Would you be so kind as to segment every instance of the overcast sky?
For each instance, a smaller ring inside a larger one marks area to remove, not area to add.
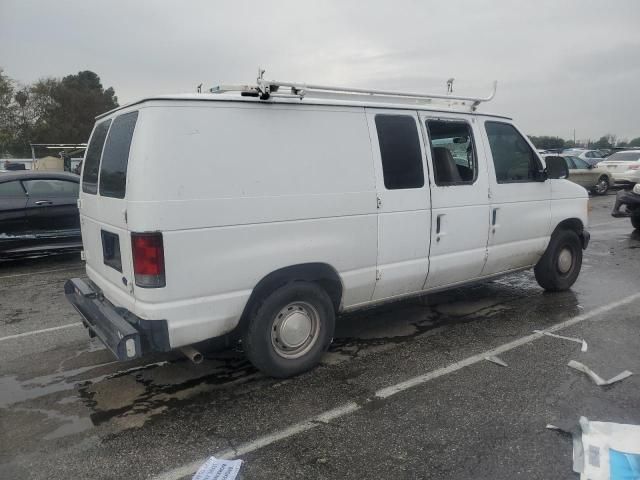
[[[235,0],[173,1],[61,1],[0,0],[0,65],[6,74],[25,84],[46,76],[59,77],[85,69],[96,71],[105,87],[113,86],[122,104],[150,94],[194,91],[198,83],[211,86],[224,81],[247,82],[255,79],[258,64],[267,69],[266,77],[284,80],[444,93],[446,78],[455,77],[455,93],[486,94],[495,78],[499,83],[497,97],[482,110],[510,115],[530,134],[572,137],[575,127],[577,139],[598,137],[609,132],[628,138],[640,137],[640,0],[420,1],[239,1]]]

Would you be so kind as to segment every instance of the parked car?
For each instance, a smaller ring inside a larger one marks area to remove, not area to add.
[[[631,191],[622,191],[618,192],[615,205],[611,216],[618,217],[629,217],[634,228],[640,231],[640,183],[635,185]]]
[[[423,103],[373,94],[353,100],[346,95],[313,96],[312,86],[281,85],[277,96],[270,95],[279,85],[262,83],[225,93],[152,97],[98,116],[84,160],[79,204],[88,281],[76,278],[65,283],[65,295],[80,313],[91,335],[97,335],[120,361],[136,358],[151,352],[179,349],[195,360],[200,341],[240,342],[251,363],[271,376],[288,377],[314,367],[333,339],[336,314],[408,297],[487,280],[533,267],[540,286],[552,292],[571,288],[581,270],[582,250],[588,245],[587,216],[588,195],[585,189],[567,180],[566,163],[551,158],[544,164],[527,138],[508,117],[477,113],[466,98],[455,109],[447,103]]]
[[[567,149],[562,152],[562,156],[570,156],[577,157],[585,161],[591,165],[595,165],[603,160],[605,156],[602,152],[598,150],[576,149]]]
[[[600,163],[600,166],[607,169],[613,178],[615,184],[627,186],[631,187],[636,184],[640,183],[640,150],[629,150],[625,151],[620,151],[613,154],[604,161]]]
[[[57,252],[80,249],[82,245],[80,231],[79,214],[77,206],[79,187],[79,176],[66,173],[42,173],[27,171],[7,172],[0,175],[0,258],[16,257],[46,251]]]
[[[572,156],[562,155],[560,157],[565,161],[569,170],[569,180],[582,186],[592,193],[600,195],[605,195],[613,183],[613,179],[607,169],[600,166],[600,164],[595,165],[591,165],[581,158]],[[546,155],[545,158],[549,157],[551,155]]]

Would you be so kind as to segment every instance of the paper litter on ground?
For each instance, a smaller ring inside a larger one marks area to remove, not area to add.
[[[212,456],[201,466],[192,478],[192,480],[234,480],[239,472],[243,460],[228,460],[218,459]]]
[[[640,478],[640,426],[634,425],[589,421],[586,417],[581,417],[580,422],[582,430],[582,436],[575,436],[580,440],[578,446],[574,441],[574,471],[580,474],[580,480],[631,480]]]
[[[489,356],[484,359],[486,360],[496,364],[504,367],[508,367],[508,364],[496,356]]]
[[[605,380],[598,375],[588,367],[581,363],[574,360],[571,360],[568,364],[569,367],[573,368],[582,372],[588,375],[593,381],[596,385],[601,386],[607,386],[622,380],[632,375],[632,372],[626,370],[620,373],[609,380]]]
[[[559,335],[549,332],[542,330],[534,330],[534,333],[538,333],[543,335],[575,342],[581,344],[581,351],[586,352],[588,348],[587,342],[585,340],[574,337],[570,337]]]

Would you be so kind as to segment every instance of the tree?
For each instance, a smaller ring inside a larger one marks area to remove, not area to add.
[[[10,150],[15,140],[15,116],[16,110],[13,102],[15,87],[14,81],[4,74],[0,67],[0,153],[4,153]]]
[[[601,137],[598,141],[594,142],[590,147],[596,149],[603,148],[611,148],[615,146],[617,138],[616,135],[611,134],[607,134]]]
[[[545,149],[559,149],[565,147],[565,142],[562,138],[551,136],[539,136],[541,137],[533,136],[528,136],[536,148]]]
[[[59,82],[51,79],[39,81],[33,88],[36,103],[35,107],[39,114],[35,127],[34,136],[39,143],[81,143],[87,141],[94,123],[96,116],[119,106],[113,88],[104,89],[97,74],[90,71],[84,71],[77,74],[65,77]]]
[[[29,86],[20,87],[0,71],[0,155],[31,156],[29,143],[82,143],[87,141],[97,115],[117,107],[118,103],[113,88],[104,89],[97,74],[90,71],[84,71],[74,75],[67,76],[62,79],[48,78],[41,79]]]
[[[627,144],[631,147],[640,147],[640,137],[638,137],[633,139]]]

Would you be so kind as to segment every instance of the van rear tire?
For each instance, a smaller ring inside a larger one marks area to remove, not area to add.
[[[640,215],[635,215],[631,217],[631,222],[634,229],[640,230]]]
[[[253,365],[267,375],[278,378],[286,378],[300,374],[316,366],[332,341],[335,325],[335,313],[331,299],[324,289],[314,283],[297,281],[289,283],[277,289],[257,303],[251,312],[248,326],[242,338],[244,351]]]
[[[580,272],[582,263],[582,245],[578,235],[574,230],[563,229],[554,233],[544,254],[534,268],[535,277],[539,285],[547,291],[561,291],[568,290],[575,282]]]

